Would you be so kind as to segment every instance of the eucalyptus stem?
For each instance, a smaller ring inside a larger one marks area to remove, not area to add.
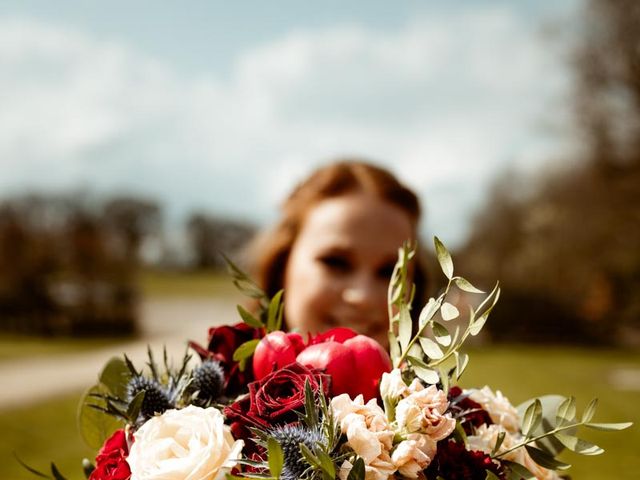
[[[577,423],[569,424],[561,427],[557,427],[549,432],[546,432],[535,437],[529,438],[519,444],[504,451],[496,455],[492,456],[492,458],[498,458],[503,456],[517,449],[525,446],[547,437],[566,430],[577,427],[582,425],[581,421]]]

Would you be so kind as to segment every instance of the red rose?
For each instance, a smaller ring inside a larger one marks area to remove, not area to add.
[[[280,331],[275,331],[266,335],[257,346],[253,356],[253,371],[256,380],[260,380],[275,370],[295,362],[297,354],[305,348],[303,337],[298,333],[292,332],[287,333]]]
[[[387,353],[380,344],[371,338],[357,333],[347,328],[341,327],[326,332],[312,339],[309,346],[296,357],[297,362],[314,368],[320,369],[332,377],[332,394],[337,395],[345,393],[354,398],[361,393],[366,401],[377,397],[379,393],[379,385],[382,374],[391,371],[391,361]]]
[[[124,430],[118,429],[110,438],[105,441],[96,458],[96,466],[88,480],[129,480],[131,473],[126,458],[129,452]]]
[[[233,396],[243,391],[248,383],[254,379],[251,363],[247,363],[246,367],[244,371],[240,371],[238,362],[233,360],[233,355],[236,349],[242,344],[249,340],[261,338],[264,334],[264,330],[251,327],[242,322],[232,326],[227,326],[213,327],[209,329],[209,338],[207,350],[194,342],[189,343],[190,347],[196,351],[202,359],[213,359],[220,362],[225,372],[225,394],[229,396]]]
[[[436,455],[424,473],[428,480],[436,480],[439,478],[445,478],[448,480],[485,480],[488,471],[490,471],[500,479],[506,479],[505,473],[501,465],[496,461],[492,460],[489,455],[481,451],[474,451],[466,450],[464,444],[448,440],[444,440],[437,443],[437,451]]]
[[[308,381],[314,393],[318,393],[322,383],[322,393],[327,395],[330,380],[328,376],[296,363],[293,363],[285,367],[274,371],[262,379],[249,384],[249,394],[224,409],[224,414],[231,423],[231,431],[235,438],[250,439],[251,435],[248,427],[256,427],[264,430],[275,426],[298,422],[297,412],[304,412],[305,382]],[[249,444],[249,450],[253,449]]]
[[[480,404],[467,397],[457,398],[462,395],[462,389],[456,385],[450,388],[448,396],[450,403],[450,410],[457,416],[461,416],[461,424],[464,430],[467,435],[472,435],[475,428],[484,424],[489,425],[493,424],[490,415],[484,410]]]

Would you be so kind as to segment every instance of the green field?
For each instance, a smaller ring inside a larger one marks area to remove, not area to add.
[[[595,396],[601,399],[595,420],[605,422],[634,421],[635,425],[630,429],[616,433],[586,431],[585,438],[597,443],[608,451],[604,455],[596,457],[566,456],[565,460],[575,465],[570,471],[573,480],[636,479],[640,470],[640,457],[637,452],[640,441],[640,415],[637,407],[640,403],[640,390],[628,391],[612,384],[612,377],[618,369],[640,369],[640,356],[638,352],[568,348],[514,346],[510,347],[494,347],[472,350],[470,365],[462,380],[463,386],[481,386],[488,384],[504,393],[516,404],[532,396],[554,393],[577,396],[579,410]],[[92,456],[96,453],[83,446],[76,429],[75,414],[79,394],[28,407],[0,412],[0,478],[10,480],[36,478],[19,466],[11,453],[15,452],[30,465],[44,469],[52,459],[72,479],[82,479],[80,463],[83,456]]]
[[[232,281],[231,276],[224,272],[205,271],[201,272],[185,272],[165,271],[145,270],[138,275],[138,284],[143,298],[191,297],[234,296],[241,297]]]

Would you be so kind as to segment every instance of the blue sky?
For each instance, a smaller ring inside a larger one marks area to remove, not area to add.
[[[133,191],[161,198],[174,220],[195,207],[236,215],[264,224],[275,218],[278,203],[293,185],[316,166],[340,155],[358,155],[386,165],[420,194],[426,206],[425,235],[437,234],[451,245],[463,240],[471,215],[481,204],[490,181],[506,169],[538,172],[569,149],[560,133],[567,118],[569,73],[562,60],[567,51],[561,37],[542,34],[551,23],[561,32],[575,13],[579,1],[561,2],[522,1],[412,2],[365,1],[349,2],[250,1],[240,2],[5,1],[0,4],[0,162],[0,192],[7,194],[35,188],[51,190],[82,187],[96,192]]]

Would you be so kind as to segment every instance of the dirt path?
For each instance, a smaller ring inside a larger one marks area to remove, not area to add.
[[[142,303],[141,320],[142,339],[126,342],[95,351],[56,356],[53,360],[45,358],[20,359],[18,363],[0,363],[0,409],[22,406],[38,402],[48,397],[85,389],[94,384],[101,369],[110,358],[126,353],[136,365],[142,366],[147,357],[147,345],[151,345],[158,358],[161,358],[163,345],[166,345],[169,356],[177,361],[182,357],[188,340],[194,340],[202,343],[206,343],[207,331],[210,326],[231,323],[236,321],[235,303],[218,299],[185,299],[181,298],[152,300]]]

